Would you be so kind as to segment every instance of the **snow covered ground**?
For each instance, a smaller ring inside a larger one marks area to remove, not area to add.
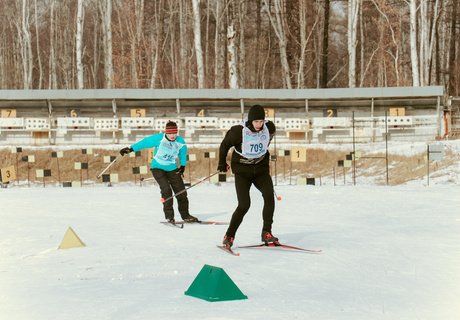
[[[187,225],[182,229],[168,227],[159,223],[163,218],[158,186],[119,185],[111,188],[96,186],[80,188],[37,187],[0,189],[0,319],[99,319],[367,319],[460,319],[460,248],[460,189],[458,184],[435,184],[428,187],[418,184],[393,187],[363,186],[277,186],[277,194],[283,198],[277,202],[273,232],[286,244],[324,250],[321,254],[272,251],[265,249],[239,249],[241,257],[232,256],[216,248],[225,233],[226,226]],[[214,303],[183,295],[205,264],[223,268],[249,299]],[[229,221],[237,200],[232,183],[219,186],[203,183],[189,190],[191,213],[204,220]],[[237,234],[235,246],[260,243],[262,198],[254,188],[252,192],[252,206]],[[57,249],[69,225],[85,243],[86,247],[61,250]]]

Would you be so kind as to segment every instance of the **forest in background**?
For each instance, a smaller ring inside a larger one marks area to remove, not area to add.
[[[443,85],[448,95],[458,96],[460,91],[459,38],[459,6],[457,0],[198,0],[0,0],[0,89],[187,88],[326,88]]]

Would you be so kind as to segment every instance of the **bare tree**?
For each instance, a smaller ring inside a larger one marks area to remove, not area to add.
[[[350,0],[348,3],[348,78],[349,80],[348,85],[351,89],[356,86],[356,57],[357,35],[357,25],[359,12],[360,8],[361,0]]]
[[[420,65],[420,75],[421,85],[428,85],[431,81],[431,76],[430,71],[431,63],[434,47],[436,40],[435,36],[436,34],[438,15],[439,4],[439,0],[436,0],[433,7],[431,5],[428,1],[422,1],[420,4],[420,23],[421,29],[419,38],[420,48],[419,47]]]
[[[210,74],[209,68],[210,69],[211,67],[211,53],[209,48],[210,42],[211,24],[210,20],[211,16],[211,3],[215,2],[213,0],[206,0],[206,23],[205,30],[204,51],[204,73],[207,78],[205,79],[209,82],[209,77],[206,76]],[[207,86],[212,84],[210,83],[206,83]]]
[[[434,5],[434,10],[432,16],[431,30],[431,34],[429,40],[429,44],[427,62],[427,83],[425,84],[430,85],[431,83],[432,75],[431,70],[433,55],[435,51],[435,43],[437,46],[438,40],[437,34],[438,24],[439,12],[439,8],[441,5],[439,0],[436,0],[435,4]]]
[[[34,7],[35,27],[36,47],[39,74],[38,83],[38,89],[42,89],[43,79],[43,68],[41,59],[40,48],[40,43],[39,38],[40,40],[39,32],[38,13],[37,0],[34,0]]]
[[[224,31],[227,29],[225,23],[224,15],[226,8],[224,0],[215,0],[215,4],[216,6],[214,12],[216,23],[214,43],[215,58],[214,75],[214,88],[225,88],[225,37],[226,32]]]
[[[201,18],[200,9],[199,5],[200,5],[199,0],[192,0],[193,9],[194,17],[194,36],[195,52],[196,58],[197,68],[198,88],[204,88],[204,72],[203,57],[201,41]]]
[[[136,89],[140,86],[139,72],[142,72],[144,60],[139,57],[142,55],[141,43],[143,35],[144,7],[144,0],[135,0],[129,3],[131,9],[130,14],[126,14],[126,5],[119,8],[120,14],[119,14],[123,19],[124,26],[118,26],[128,33],[129,45],[130,50],[129,55],[129,59],[130,81]],[[120,40],[123,41],[123,31],[120,31]],[[122,57],[124,54],[124,50],[121,50]]]
[[[320,60],[320,68],[321,70],[319,83],[321,88],[327,88],[328,72],[328,58],[329,36],[329,31],[330,9],[330,0],[325,0],[324,3],[323,31],[322,44],[320,55],[319,54]]]
[[[6,66],[7,57],[6,46],[7,40],[6,29],[6,25],[4,22],[2,25],[1,23],[0,38],[0,88],[6,88],[7,84],[6,77],[6,71],[8,68],[7,64]],[[1,13],[0,18],[3,18]]]
[[[420,86],[425,86],[428,68],[427,60],[428,58],[428,44],[427,46],[428,38],[429,20],[428,15],[428,5],[427,1],[421,1],[419,9],[420,13],[419,26],[420,26],[419,31],[420,29],[419,36],[419,53],[420,65],[419,63],[420,68],[419,72],[420,76]]]
[[[235,10],[237,15],[238,21],[238,31],[237,36],[239,40],[238,55],[238,65],[237,70],[239,70],[238,75],[239,82],[239,86],[245,87],[246,83],[246,51],[245,24],[244,20],[246,9],[246,2],[243,0],[239,0],[236,5],[238,9]]]
[[[261,36],[262,32],[261,13],[262,10],[260,1],[256,1],[256,37],[255,46],[254,51],[255,49],[255,58],[253,59],[254,63],[254,73],[255,77],[254,82],[254,86],[258,88],[260,87],[261,71],[261,58],[260,60],[261,52]]]
[[[93,13],[91,21],[92,21],[92,63],[88,63],[90,74],[91,72],[91,77],[87,77],[92,80],[92,87],[95,88],[99,87],[98,83],[101,82],[100,75],[99,71],[101,63],[101,49],[104,45],[104,43],[101,44],[100,38],[102,33],[101,22],[102,24],[102,17],[101,10],[98,9],[97,3],[93,9]],[[87,39],[90,40],[89,36]]]
[[[151,39],[151,54],[150,52],[152,62],[151,65],[150,88],[155,88],[158,77],[158,69],[160,50],[162,32],[163,24],[163,14],[161,9],[163,5],[163,0],[159,0],[154,2],[154,12],[156,13],[153,17],[153,29]]]
[[[371,0],[383,19],[385,20],[386,24],[386,25],[390,30],[391,37],[391,41],[393,44],[393,48],[389,47],[385,51],[392,57],[393,61],[396,86],[399,86],[400,82],[399,78],[399,47],[398,43],[396,39],[396,33],[387,14],[383,11],[375,1],[376,0]],[[380,31],[381,33],[386,32],[383,29],[384,25],[382,23],[382,27]]]
[[[55,22],[55,0],[51,0],[50,7],[50,42],[49,47],[50,45],[49,64],[49,89],[57,89],[57,68],[56,64],[55,41],[56,43],[55,34],[56,34],[55,27],[56,27]]]
[[[298,12],[299,16],[299,28],[300,46],[299,59],[297,75],[297,88],[303,88],[305,81],[304,69],[305,63],[305,52],[307,44],[306,28],[307,24],[307,12],[304,0],[299,0],[299,8]]]
[[[278,40],[278,44],[280,53],[280,59],[282,70],[282,77],[285,88],[291,89],[292,87],[290,76],[290,69],[287,57],[286,44],[287,46],[287,39],[285,33],[285,26],[282,17],[282,9],[284,6],[281,0],[274,0],[274,17],[272,15],[269,4],[268,5],[267,0],[263,0],[264,10],[268,17]]]
[[[179,67],[178,66],[179,78],[179,87],[186,87],[187,82],[186,79],[188,67],[187,50],[188,52],[187,29],[187,13],[186,2],[183,0],[179,0],[179,30],[180,34],[179,38],[180,44],[179,48],[180,52]]]
[[[76,57],[77,79],[77,83],[78,89],[84,89],[84,74],[82,58],[83,50],[83,34],[84,12],[84,0],[78,0],[77,6],[77,10],[76,29],[77,30],[76,35]]]
[[[236,49],[235,39],[236,33],[233,27],[232,23],[228,28],[227,32],[228,52],[228,62],[229,86],[231,89],[235,89],[239,87],[238,83],[238,79]]]
[[[20,47],[18,42],[17,31],[17,11],[18,11],[16,2],[7,2],[0,11],[0,22],[2,22],[1,37],[2,41],[0,47],[0,54],[1,58],[0,65],[1,75],[0,73],[2,88],[17,88],[22,87],[22,65],[19,57]]]
[[[139,81],[139,72],[142,79],[144,75],[143,71],[144,69],[144,60],[142,59],[143,53],[143,35],[144,13],[144,0],[136,0],[134,3],[135,8],[134,12],[135,18],[135,30],[134,43],[132,46],[132,69],[136,76],[134,80],[136,84],[135,88],[138,88],[140,84]]]
[[[416,87],[420,86],[419,65],[418,61],[417,46],[417,11],[416,0],[409,0],[410,18],[410,45],[412,73],[412,86]]]
[[[300,30],[299,34],[300,40],[300,47],[298,67],[297,76],[297,88],[305,88],[306,81],[305,78],[305,68],[307,56],[306,53],[307,46],[318,23],[320,18],[319,15],[315,15],[315,20],[312,26],[308,28],[307,20],[307,12],[308,12],[306,4],[304,0],[299,0],[299,22]],[[312,68],[313,64],[309,67]],[[307,32],[309,28],[308,35]]]
[[[450,95],[456,94],[457,95],[459,94],[458,81],[459,78],[458,73],[455,68],[457,64],[457,57],[455,53],[459,51],[458,44],[459,44],[458,37],[457,29],[456,27],[458,23],[458,1],[453,0],[451,17],[450,21],[451,27],[449,49],[449,57],[446,65],[448,72],[446,72],[447,78],[446,84],[447,86],[447,90]]]
[[[33,59],[32,51],[31,38],[29,24],[29,9],[27,0],[22,0],[21,11],[21,18],[20,23],[16,24],[18,35],[19,42],[21,50],[22,64],[22,71],[23,89],[30,89],[32,86],[32,81]]]
[[[103,22],[103,30],[104,52],[104,68],[105,88],[112,88],[113,80],[113,69],[112,46],[112,21],[111,23],[112,15],[112,0],[104,0],[101,4],[101,14]]]

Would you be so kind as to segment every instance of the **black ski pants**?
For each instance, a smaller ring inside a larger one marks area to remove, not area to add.
[[[244,216],[248,211],[251,203],[250,194],[250,189],[253,184],[261,193],[264,200],[263,213],[262,211],[263,221],[263,230],[272,232],[271,231],[275,206],[273,182],[268,170],[257,173],[235,173],[235,185],[238,201],[238,205],[232,216],[229,227],[227,231],[227,235],[233,237],[235,236],[236,232],[243,220]]]
[[[175,194],[185,189],[185,186],[181,174],[177,171],[166,171],[159,169],[155,168],[151,170],[153,176],[159,185],[162,198],[165,199],[172,197],[173,193]],[[180,194],[176,196],[178,204],[178,210],[183,220],[189,217],[189,203],[186,190]],[[171,198],[170,200],[163,202],[163,209],[166,219],[174,219],[173,199],[175,198]]]

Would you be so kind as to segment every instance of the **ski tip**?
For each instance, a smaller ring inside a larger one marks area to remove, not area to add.
[[[221,245],[216,245],[217,247],[226,252],[232,255],[236,256],[240,256],[240,253],[236,252],[231,249],[228,248]]]
[[[205,225],[226,225],[230,224],[228,222],[216,221],[198,221],[197,223]]]
[[[168,226],[176,227],[182,229],[184,228],[184,223],[172,223],[168,221],[160,221],[160,223]]]

